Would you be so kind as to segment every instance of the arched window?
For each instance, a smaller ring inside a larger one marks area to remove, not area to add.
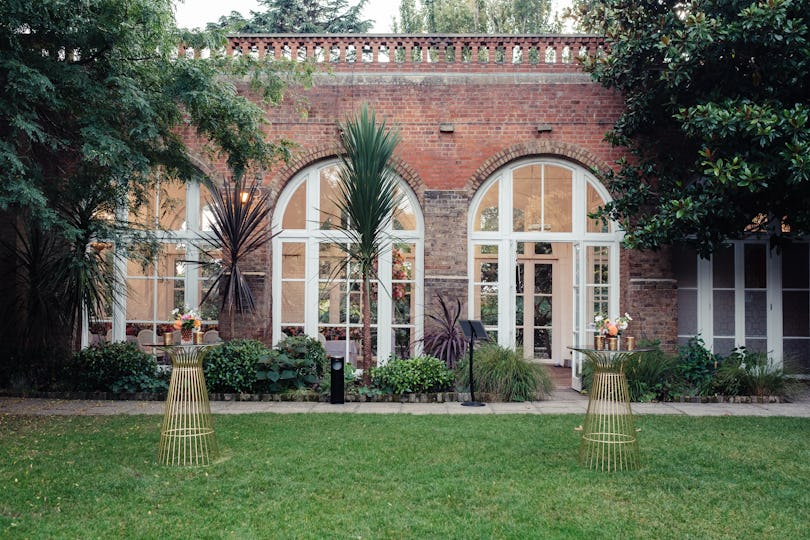
[[[205,268],[189,262],[201,260],[207,256],[198,249],[200,231],[210,230],[209,191],[198,183],[160,182],[148,201],[141,206],[137,214],[130,214],[127,219],[141,229],[150,231],[160,241],[160,249],[153,261],[145,266],[133,260],[116,259],[118,274],[124,277],[124,283],[116,282],[113,286],[113,301],[105,313],[88,324],[87,344],[101,340],[132,341],[141,330],[152,330],[156,337],[164,330],[174,308],[186,306],[198,310],[203,319],[203,329],[216,327],[218,316],[218,298],[208,299],[203,306],[198,305],[210,283]],[[215,258],[217,252],[210,252]]]
[[[610,199],[607,191],[584,168],[560,160],[536,159],[517,162],[502,168],[486,181],[473,199],[469,215],[469,317],[482,321],[493,339],[503,346],[522,348],[525,357],[559,363],[572,357],[568,347],[587,343],[589,325],[596,313],[615,315],[618,308],[618,245],[620,234],[612,223],[604,224],[588,216]]]
[[[337,197],[338,164],[334,160],[309,167],[295,176],[282,192],[273,218],[273,231],[278,233],[273,240],[273,339],[276,343],[285,335],[305,334],[322,337],[329,354],[344,356],[354,363],[361,349],[362,328],[361,301],[361,281],[357,269],[347,258],[340,244],[346,245],[347,236],[334,228],[334,221],[341,219],[333,202]],[[371,296],[372,314],[373,352],[384,363],[390,356],[411,357],[422,332],[423,280],[423,220],[414,194],[404,182],[400,181],[399,186],[402,202],[393,215],[387,230],[388,246],[377,265],[378,279],[373,282]]]

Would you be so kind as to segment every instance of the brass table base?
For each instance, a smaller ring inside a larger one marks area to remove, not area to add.
[[[639,468],[639,450],[633,418],[630,408],[629,394],[626,379],[623,372],[615,373],[600,371],[598,367],[594,375],[592,391],[583,427],[583,431],[579,451],[579,462],[587,468],[604,471],[632,470]]]
[[[605,472],[638,469],[640,465],[638,440],[630,405],[629,392],[624,367],[626,360],[650,349],[639,349],[632,351],[599,351],[588,349],[573,349],[584,353],[593,363],[594,373],[587,411],[583,426],[579,450],[579,462],[584,467]]]
[[[165,465],[186,466],[207,466],[218,455],[218,451],[208,397],[202,367],[202,363],[207,345],[183,345],[165,348],[171,356],[173,367],[162,426],[158,455],[158,462]]]

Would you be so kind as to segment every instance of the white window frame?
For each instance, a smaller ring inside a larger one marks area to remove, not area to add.
[[[472,246],[479,244],[497,245],[499,268],[498,292],[499,296],[498,345],[511,348],[515,347],[515,311],[513,303],[516,287],[513,266],[515,244],[519,242],[567,243],[572,245],[574,260],[572,264],[574,290],[572,294],[576,305],[572,304],[572,334],[570,338],[572,346],[583,347],[588,345],[589,321],[586,321],[586,259],[584,250],[591,246],[605,246],[609,248],[609,313],[619,313],[619,249],[623,234],[615,223],[610,224],[609,232],[588,232],[587,187],[592,186],[606,203],[612,200],[608,190],[582,167],[567,161],[551,158],[530,158],[514,162],[498,170],[479,187],[469,206],[468,221],[468,317],[474,317],[474,286],[475,258]],[[572,226],[570,232],[549,232],[543,231],[513,232],[513,171],[528,165],[550,165],[566,168],[572,172]],[[498,205],[498,231],[475,231],[475,218],[485,194],[495,182],[499,182]],[[577,365],[572,368],[572,386],[577,387],[580,383]],[[574,353],[573,357],[576,364],[579,355]]]
[[[777,366],[783,365],[782,299],[782,257],[769,247],[766,239],[756,237],[749,239],[730,242],[734,252],[734,268],[735,326],[734,343],[735,347],[742,347],[746,344],[745,323],[745,281],[744,268],[744,251],[746,245],[757,244],[764,245],[766,252],[766,309],[767,353]],[[697,263],[697,331],[710,351],[726,355],[730,351],[714,351],[715,335],[713,321],[713,294],[714,290],[713,269],[713,258],[703,259],[696,255]],[[678,337],[692,337],[682,335]]]
[[[272,260],[274,269],[272,283],[272,344],[276,344],[283,339],[281,317],[281,277],[282,251],[280,247],[283,242],[302,242],[306,247],[305,288],[304,298],[305,306],[304,333],[317,338],[319,330],[318,312],[319,284],[319,245],[325,242],[344,242],[348,240],[344,233],[334,230],[324,230],[320,228],[320,209],[312,201],[320,201],[320,173],[324,169],[338,165],[338,161],[333,159],[309,166],[296,174],[284,188],[278,200],[272,219]],[[408,243],[415,246],[415,259],[413,340],[415,344],[415,355],[421,351],[420,341],[423,336],[424,302],[424,219],[415,194],[404,180],[398,179],[398,187],[411,204],[416,220],[416,229],[407,231],[394,230],[391,221],[386,231],[390,237],[380,257],[378,271],[381,276],[387,276],[380,288],[385,291],[391,291],[392,257],[391,247],[395,243]],[[305,229],[282,229],[283,218],[291,199],[302,184],[306,184],[306,207]],[[392,299],[390,294],[382,293],[378,295],[377,328],[392,328]],[[377,330],[377,356],[379,365],[386,363],[393,352],[391,333]]]
[[[199,252],[194,243],[199,242],[200,222],[201,186],[199,182],[186,182],[185,187],[185,229],[162,231],[157,229],[158,223],[156,217],[154,234],[161,244],[182,243],[186,244],[186,260],[191,261],[186,266],[184,280],[184,304],[196,309],[200,300],[198,289],[200,278],[198,265],[191,262],[198,260]],[[122,342],[126,340],[127,308],[127,260],[118,251],[114,260],[114,272],[112,288],[113,296],[111,319],[111,342]],[[153,301],[152,325],[153,331],[157,331],[157,325],[169,319],[170,313],[157,313],[157,303],[158,287],[152,287]],[[89,346],[90,323],[86,310],[83,310],[81,347]],[[154,207],[150,208],[152,215],[156,216],[160,209],[160,189],[158,185],[154,201]],[[120,221],[126,221],[130,215],[126,207],[121,207],[116,213],[116,218]],[[140,279],[158,281],[157,267],[152,274]],[[203,321],[207,323],[215,323],[218,321]],[[117,245],[113,249],[120,250]]]

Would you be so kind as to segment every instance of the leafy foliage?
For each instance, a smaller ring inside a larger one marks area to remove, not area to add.
[[[135,214],[160,182],[200,180],[201,175],[189,155],[183,137],[191,130],[214,154],[221,153],[237,179],[249,169],[266,167],[289,153],[288,143],[267,141],[262,131],[263,107],[239,94],[232,80],[244,80],[268,104],[277,102],[289,82],[307,81],[313,69],[304,62],[264,62],[247,55],[235,59],[214,54],[206,61],[176,55],[178,43],[215,50],[226,43],[222,34],[178,32],[169,0],[91,0],[80,2],[43,1],[34,3],[11,0],[0,3],[0,23],[3,29],[0,44],[0,210],[9,210],[2,218],[24,221],[27,247],[11,251],[20,271],[33,272],[10,308],[26,326],[48,306],[54,326],[65,330],[44,335],[47,344],[32,344],[32,338],[12,329],[2,337],[9,349],[26,358],[35,347],[72,348],[82,302],[94,316],[108,303],[108,286],[113,280],[111,260],[91,246],[98,241],[113,243],[120,255],[136,259],[149,239],[135,230],[135,224],[112,219],[122,207]],[[50,280],[58,286],[34,288]],[[45,273],[44,264],[58,270]]]
[[[551,0],[489,0],[485,2],[474,0],[423,0],[418,4],[413,0],[401,0],[399,7],[399,18],[394,20],[393,31],[407,33],[480,33],[507,34],[530,34],[559,31],[561,26],[558,20],[551,21]]]
[[[666,401],[673,389],[677,387],[679,379],[677,357],[665,353],[659,349],[660,342],[639,342],[639,347],[653,347],[653,351],[633,356],[625,362],[624,371],[627,379],[630,399],[637,402],[660,401]]]
[[[476,391],[496,394],[506,401],[532,401],[545,395],[549,395],[553,389],[553,384],[543,365],[531,363],[524,359],[522,350],[514,350],[493,344],[485,344],[475,351],[473,365],[475,387]],[[469,359],[459,363],[456,370],[459,386],[469,388]]]
[[[86,348],[74,354],[65,366],[65,384],[71,389],[82,391],[123,392],[154,392],[168,389],[167,381],[158,371],[157,363],[154,357],[141,351],[132,343],[115,343]]]
[[[209,29],[220,28],[229,32],[248,33],[365,33],[372,27],[372,21],[361,18],[363,8],[368,0],[362,0],[356,4],[350,6],[346,0],[260,0],[259,3],[267,9],[259,12],[251,11],[249,19],[234,11],[228,16],[221,17],[217,23],[209,23]]]
[[[744,348],[738,348],[727,357],[721,361],[713,380],[712,387],[716,393],[729,396],[748,395],[764,396],[773,395],[783,395],[787,387],[787,379],[781,368],[775,366],[764,353],[750,353]]]
[[[386,229],[402,196],[397,189],[397,181],[391,162],[396,147],[400,139],[397,132],[389,131],[384,120],[378,126],[375,112],[364,103],[355,119],[349,119],[341,125],[340,144],[341,150],[340,159],[339,182],[337,187],[335,227],[348,237],[348,243],[335,243],[348,254],[346,264],[355,263],[359,269],[362,281],[362,322],[363,326],[362,363],[364,384],[369,382],[369,370],[372,364],[371,329],[371,280],[376,274],[377,260],[385,249],[391,249]]]
[[[626,232],[625,245],[635,248],[654,248],[677,241],[693,245],[704,257],[726,241],[754,231],[768,234],[774,243],[810,233],[810,6],[806,0],[775,0],[753,3],[749,0],[711,0],[687,3],[676,0],[649,2],[638,0],[579,0],[580,24],[586,29],[606,36],[608,53],[586,60],[586,69],[604,86],[618,90],[624,96],[625,108],[608,137],[614,144],[628,148],[633,158],[618,161],[615,169],[601,173],[617,197],[600,211],[600,216],[618,220]]]
[[[255,391],[259,377],[257,372],[261,363],[269,357],[270,351],[264,344],[257,340],[235,339],[226,342],[209,350],[205,356],[203,369],[207,387],[210,392],[229,393],[243,393]]]
[[[681,347],[678,352],[678,372],[683,380],[684,386],[683,391],[688,395],[708,395],[711,390],[711,383],[718,361],[718,357],[710,352],[706,347],[703,341],[698,335],[689,340],[687,344]]]
[[[437,295],[440,310],[437,315],[427,314],[428,318],[435,323],[426,329],[423,339],[423,343],[426,354],[431,355],[444,361],[448,368],[454,369],[459,358],[466,352],[467,342],[457,326],[461,313],[461,302],[457,298],[455,307],[451,308],[443,296]]]
[[[439,392],[452,390],[455,380],[455,375],[445,364],[442,360],[429,356],[422,356],[411,359],[393,359],[383,366],[372,368],[371,377],[373,384],[383,391],[396,394],[428,392]]]
[[[325,351],[319,340],[304,335],[287,337],[278,344],[267,357],[261,360],[259,367],[258,378],[261,386],[272,392],[278,392],[295,389],[299,390],[316,385],[323,378],[327,359]]]

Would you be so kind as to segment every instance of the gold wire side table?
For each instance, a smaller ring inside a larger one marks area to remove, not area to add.
[[[162,345],[156,346],[168,353],[172,362],[172,370],[162,426],[158,455],[158,462],[165,465],[186,466],[207,466],[219,454],[213,426],[213,420],[203,373],[202,364],[207,350],[216,345],[205,344],[185,345]]]
[[[627,360],[650,349],[635,349],[631,351],[620,351],[571,348],[582,353],[592,361],[594,368],[594,376],[580,442],[579,455],[580,464],[590,469],[608,472],[613,471],[638,469],[640,463],[637,436],[630,404],[629,392],[624,367]]]

